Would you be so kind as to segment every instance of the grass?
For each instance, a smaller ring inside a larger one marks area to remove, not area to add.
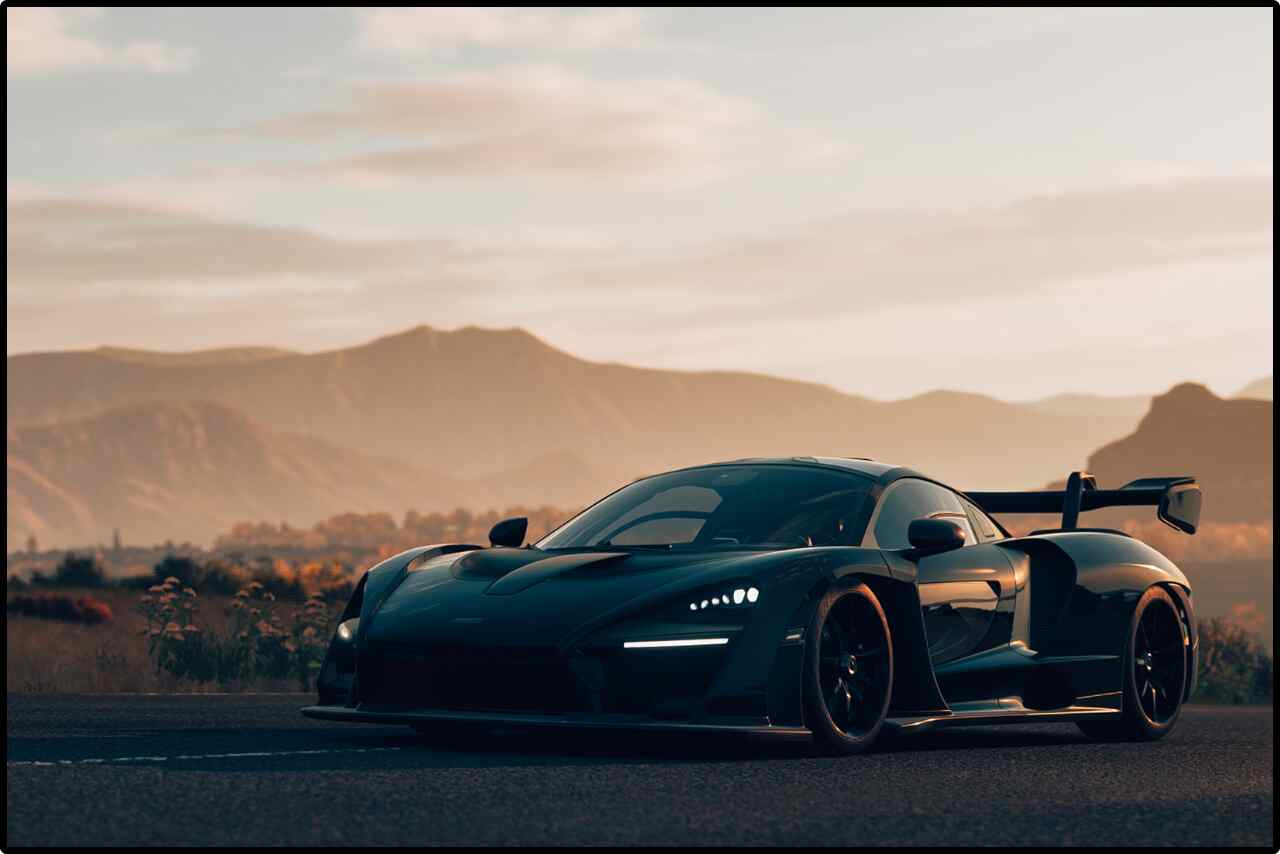
[[[159,670],[148,653],[146,620],[138,610],[138,591],[99,589],[69,589],[60,592],[76,595],[90,595],[107,603],[115,616],[112,622],[93,625],[83,625],[9,614],[6,627],[6,691],[13,692],[80,693],[154,692],[158,693],[238,691],[298,691],[298,682],[293,679],[259,679],[250,684],[201,684],[175,678]],[[211,595],[200,599],[200,613],[203,624],[221,632],[229,626],[226,612],[232,597]],[[300,608],[301,604],[282,606],[282,612]]]

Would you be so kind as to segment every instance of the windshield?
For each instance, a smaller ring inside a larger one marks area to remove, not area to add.
[[[540,549],[586,548],[771,548],[859,544],[870,512],[872,479],[853,473],[813,467],[772,464],[710,466],[664,474],[632,483],[594,505],[537,543]]]

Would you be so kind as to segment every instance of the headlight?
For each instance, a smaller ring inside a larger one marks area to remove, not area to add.
[[[593,635],[590,645],[608,647],[617,645],[629,650],[672,648],[722,647],[731,644],[733,638],[751,618],[752,612],[763,596],[762,590],[749,578],[732,578],[717,584],[704,586],[674,596],[659,606],[633,614]]]
[[[740,606],[754,604],[759,600],[760,590],[756,586],[743,587],[739,586],[721,593],[713,592],[709,595],[698,597],[689,602],[688,610],[695,612],[709,608]]]
[[[337,628],[337,638],[342,641],[348,643],[353,642],[359,623],[359,617],[341,622]]]

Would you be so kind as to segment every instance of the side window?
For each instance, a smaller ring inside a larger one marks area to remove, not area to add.
[[[974,524],[981,542],[987,542],[1003,538],[1003,534],[992,519],[982,510],[970,502],[964,501],[965,506]]]
[[[949,490],[929,482],[916,479],[904,479],[894,484],[888,491],[882,501],[874,528],[874,536],[879,548],[897,549],[910,547],[907,537],[908,526],[912,520],[941,513],[964,514],[958,498]],[[973,532],[967,532],[971,538]]]

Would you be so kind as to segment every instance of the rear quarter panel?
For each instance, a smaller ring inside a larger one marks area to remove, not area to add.
[[[1063,673],[1073,684],[1077,698],[1117,691],[1120,684],[1120,656],[1135,605],[1143,592],[1155,584],[1168,587],[1190,615],[1190,586],[1184,574],[1172,562],[1150,546],[1122,534],[1099,531],[1074,531],[1049,533],[1006,541],[1000,545],[1010,551],[1019,585],[1015,635],[1042,659],[1060,659]]]

